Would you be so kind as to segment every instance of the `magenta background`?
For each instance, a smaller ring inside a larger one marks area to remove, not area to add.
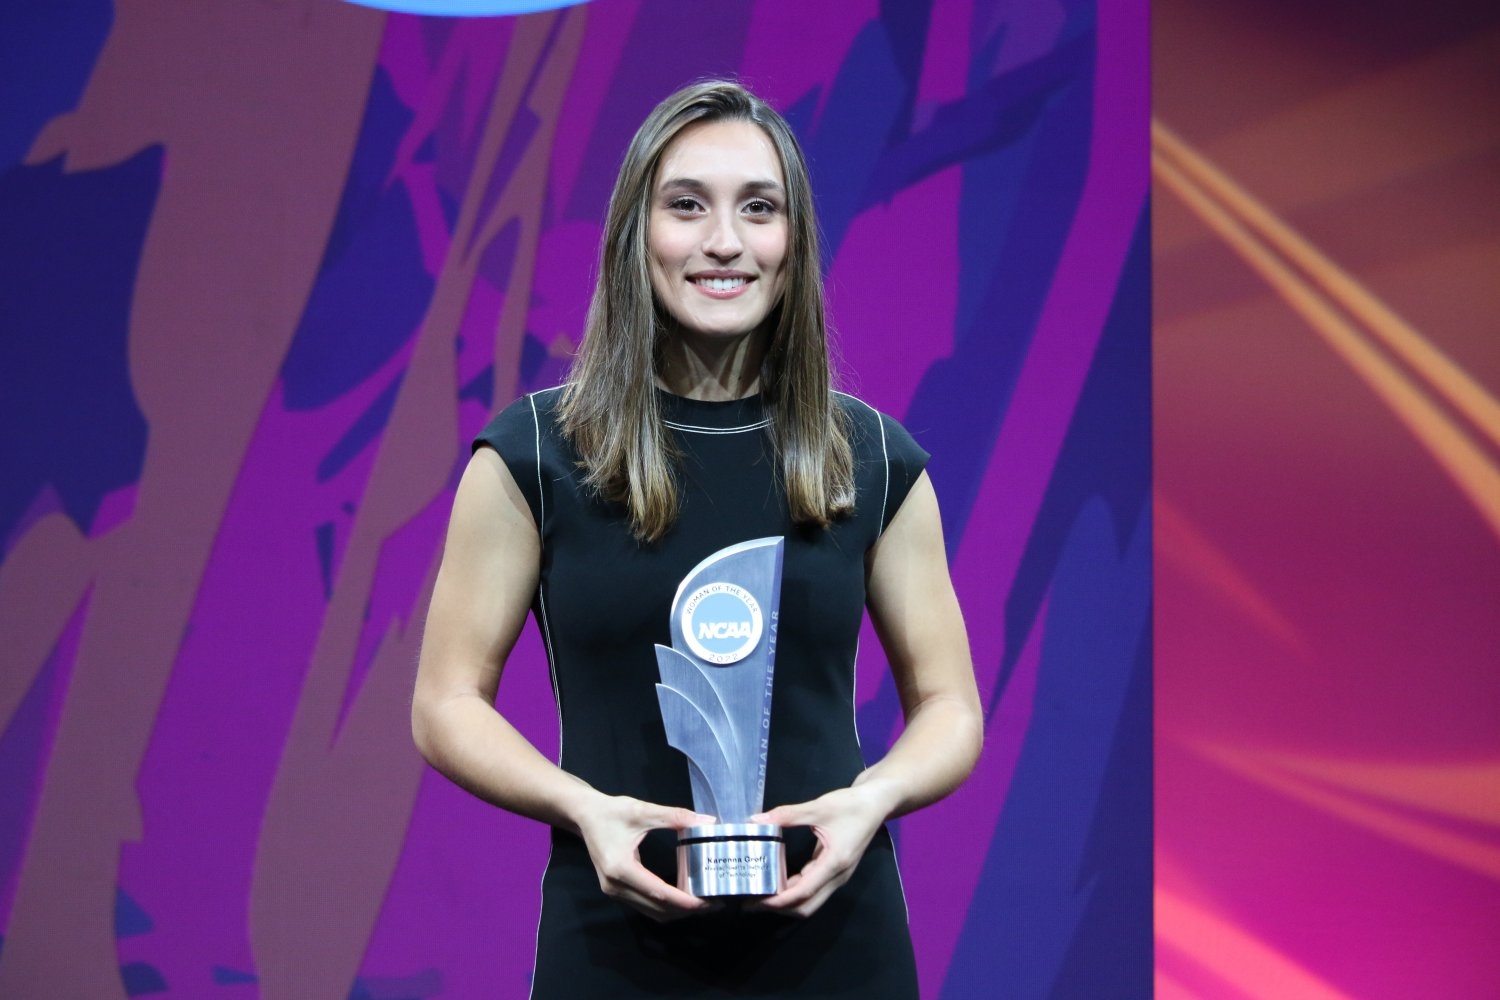
[[[1153,14],[1153,115],[1413,332],[1417,340],[1450,361],[1460,376],[1431,379],[1334,295],[1334,311],[1400,384],[1430,403],[1437,423],[1472,445],[1466,474],[1491,477],[1488,488],[1470,492],[1406,417],[1160,178],[1153,195],[1156,554],[1157,996],[1488,1000],[1500,995],[1500,567],[1500,422],[1461,402],[1460,377],[1493,409],[1500,376],[1500,8],[1474,0],[1404,3],[1155,0]]]

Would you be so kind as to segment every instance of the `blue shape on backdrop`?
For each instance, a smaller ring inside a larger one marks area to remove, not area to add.
[[[533,386],[538,384],[538,376],[544,369],[550,359],[550,355],[545,345],[532,334],[528,333],[523,337],[519,376],[523,386]]]
[[[132,389],[127,360],[128,318],[143,240],[158,192],[163,150],[155,145],[112,167],[64,174],[60,157],[39,166],[15,166],[0,176],[0,219],[5,219],[5,238],[0,241],[0,469],[0,539],[6,538],[45,485],[55,489],[68,516],[86,534],[106,494],[137,481],[145,454],[147,425]]]
[[[865,199],[869,179],[877,169],[908,95],[908,84],[899,73],[887,34],[879,21],[864,25],[850,48],[830,88],[822,117],[815,131],[801,134],[817,199],[818,220],[824,236],[822,249],[825,263],[832,260],[852,223],[871,204]]]
[[[357,977],[346,1000],[424,1000],[444,994],[444,980],[440,971],[433,967],[414,974],[399,976]]]
[[[941,996],[946,1000],[985,995],[997,983],[1005,983],[1006,995],[1022,999],[1058,996],[1057,983],[1070,974],[1065,968],[1101,884],[1090,848],[1101,819],[1100,808],[1131,690],[1135,690],[1150,618],[1150,553],[1149,508],[1143,508],[1123,554],[1107,505],[1097,498],[1082,509],[1060,556],[1048,611],[1050,627],[1044,636],[1032,718],[1017,767]],[[1106,993],[1121,1000],[1150,997],[1150,949],[1130,954],[1130,944],[1114,941],[1124,956],[1116,963],[1137,972],[1136,986],[1124,981]],[[1139,927],[1151,927],[1150,893],[1137,893],[1134,900]],[[1149,740],[1149,730],[1131,734],[1130,740]],[[1134,779],[1149,784],[1149,770]],[[1098,956],[1082,954],[1082,961],[1095,962]]]
[[[1151,626],[1148,620],[1138,651],[1080,870],[1080,879],[1093,887],[1050,995],[1057,997],[1151,997],[1153,988],[1152,865],[1152,745]]]
[[[479,263],[479,270],[494,288],[506,291],[515,263],[521,234],[520,219],[513,218],[502,226],[483,249]]]
[[[933,453],[988,455],[992,450],[1043,308],[1076,211],[1088,167],[1093,45],[1077,41],[1059,46],[1034,63],[1019,67],[981,86],[970,97],[982,115],[960,107],[941,112],[926,131],[941,148],[966,147],[972,151],[964,161],[959,220],[959,314],[955,321],[955,354],[934,364],[924,375],[905,418],[908,429]],[[978,463],[946,463],[933,469],[934,484],[943,498],[945,526],[950,554],[958,550],[987,465]],[[982,139],[998,144],[981,154],[974,144]]]
[[[217,985],[231,985],[252,984],[258,981],[257,977],[253,974],[220,965],[214,965],[211,970],[212,981]]]
[[[1138,224],[1104,330],[1044,500],[1044,513],[1028,539],[1004,613],[1006,650],[995,695],[997,702],[1048,589],[1077,514],[1093,498],[1102,496],[1113,515],[1116,534],[1125,540],[1151,498],[1150,331],[1149,327],[1150,269],[1149,227],[1145,213]]]
[[[0,171],[22,160],[43,126],[53,118],[76,107],[113,23],[113,4],[108,0],[8,0],[0,5]]]
[[[1150,533],[1149,228],[1144,210],[1092,365],[1005,610],[1006,651],[995,699],[1003,692],[1021,645],[1049,591],[1048,621],[1056,623],[1090,622],[1089,630],[1066,627],[1046,631],[1031,728],[942,995],[966,997],[983,982],[1006,981],[1015,997],[1068,996],[1150,997],[1151,990]]]
[[[1148,610],[1080,871],[1080,879],[1091,881],[1094,888],[1054,987],[1054,996],[1092,996],[1150,997],[1152,989],[1152,745],[1151,624]],[[1144,206],[1100,348],[1074,426],[1081,439],[1092,443],[1093,475],[1114,519],[1113,530],[1122,540],[1150,517],[1151,484],[1150,343],[1150,211]],[[1145,578],[1130,585],[1150,594],[1149,567]],[[1151,549],[1150,537],[1130,542]],[[1070,471],[1083,463],[1068,463]]]
[[[335,535],[334,522],[326,521],[317,525],[314,530],[314,537],[325,601],[331,600]]]
[[[510,182],[516,169],[540,132],[540,119],[534,112],[524,107],[518,108],[503,141],[479,205],[477,219],[488,219]],[[497,288],[504,288],[509,276],[520,234],[519,219],[512,218],[492,239],[491,243],[481,250],[481,268]]]
[[[1087,167],[1089,90],[1093,50],[1089,36],[1060,45],[1038,59],[991,79],[971,72],[970,93],[938,109],[926,127],[887,146],[878,160],[862,168],[859,197],[823,225],[832,249],[857,214],[948,166],[963,164],[959,244],[953,254],[960,274],[954,355],[934,362],[923,375],[902,422],[933,454],[988,456],[1007,408],[1070,226]],[[983,461],[936,463],[929,471],[943,500],[949,556],[958,551],[987,464]],[[857,722],[863,747],[882,747],[900,713],[893,680],[883,674],[877,693],[859,708]],[[856,86],[838,89],[829,101],[828,118],[853,113],[832,99],[843,94],[856,103],[868,99],[867,90]],[[1039,198],[1026,175],[1044,173],[1054,178]],[[864,54],[866,88],[875,86],[881,75],[869,76],[870,55]],[[993,53],[980,45],[975,64],[993,62]],[[887,85],[896,81],[894,60],[883,75]]]
[[[311,410],[328,403],[368,380],[414,337],[431,298],[434,282],[425,270],[420,255],[412,207],[405,188],[397,184],[386,193],[375,212],[358,223],[360,239],[344,255],[328,263],[317,279],[282,367],[285,404],[289,410]]]
[[[480,403],[488,410],[494,407],[494,366],[492,362],[483,369],[460,388],[458,398],[462,401],[474,400]]]
[[[122,889],[117,886],[116,895],[114,921],[115,934],[117,938],[136,936],[148,933],[154,929],[154,924],[150,917],[138,903]]]
[[[403,375],[397,375],[366,408],[320,461],[316,470],[316,482],[325,482],[339,472],[379,435],[387,422],[396,400]]]
[[[167,992],[168,986],[163,976],[155,967],[143,962],[133,962],[120,966],[121,981],[128,996],[137,996]]]
[[[457,17],[490,16],[512,16],[565,8],[589,2],[586,0],[344,0],[357,5],[395,12],[434,16]]]
[[[891,141],[910,130],[928,46],[928,38],[935,0],[887,0],[880,4],[879,18],[890,42],[892,57],[900,75],[906,81],[905,96],[896,115],[897,127],[888,137]]]
[[[388,181],[397,147],[413,116],[397,97],[387,74],[381,69],[375,74],[350,169],[318,276],[281,371],[286,406],[293,410],[313,410],[343,395],[375,373],[412,338],[429,302],[434,285],[421,257],[413,209],[403,184]]]
[[[401,102],[385,69],[377,66],[373,76],[355,148],[321,266],[325,269],[331,261],[344,255],[356,238],[361,220],[375,213],[389,181],[399,144],[414,117],[409,108]]]

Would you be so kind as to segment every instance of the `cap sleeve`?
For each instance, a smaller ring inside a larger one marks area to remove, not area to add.
[[[849,420],[850,441],[855,457],[858,518],[866,527],[865,545],[873,545],[898,511],[925,468],[930,456],[897,420],[875,409],[857,397],[836,391],[835,395]]]
[[[528,395],[517,400],[493,417],[472,441],[471,452],[483,447],[490,447],[499,454],[528,505],[539,531],[545,523],[545,514],[542,481],[543,422],[534,396]]]
[[[880,529],[883,533],[929,462],[930,456],[901,424],[886,414],[878,414],[887,474]]]

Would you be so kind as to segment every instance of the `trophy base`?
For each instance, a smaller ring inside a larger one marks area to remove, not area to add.
[[[786,869],[782,828],[774,825],[741,823],[701,825],[679,831],[677,851],[678,888],[700,898],[774,895],[785,886]]]

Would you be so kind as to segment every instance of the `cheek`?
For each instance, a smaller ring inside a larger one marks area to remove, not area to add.
[[[755,252],[759,265],[767,270],[780,270],[785,262],[788,249],[788,237],[785,227],[763,227],[756,233]]]
[[[648,232],[647,241],[647,250],[653,265],[668,270],[681,265],[690,251],[690,233],[684,232],[682,227],[672,225],[669,220],[662,224],[653,225]]]
[[[671,275],[673,271],[674,257],[670,239],[664,238],[665,234],[657,230],[648,233],[647,247],[648,269],[653,290],[659,299],[665,297],[672,286]]]
[[[766,233],[763,244],[758,248],[758,255],[763,268],[775,272],[776,293],[779,297],[785,277],[788,248],[788,236],[785,227],[777,227],[773,231]]]

